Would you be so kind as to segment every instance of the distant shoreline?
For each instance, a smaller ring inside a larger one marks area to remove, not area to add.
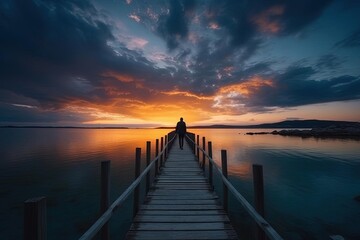
[[[306,130],[295,129],[285,130],[281,130],[279,131],[275,130],[271,132],[247,132],[246,135],[263,135],[267,134],[285,136],[290,136],[306,138],[312,137],[317,138],[332,138],[349,139],[353,139],[360,140],[360,124],[338,125],[334,125],[326,127],[318,128],[314,128]]]
[[[331,126],[360,126],[360,122],[341,121],[321,120],[288,120],[284,121],[275,123],[269,123],[254,125],[224,125],[220,124],[216,125],[198,126],[188,126],[188,129],[302,129],[323,128]],[[14,125],[4,125],[0,127],[1,128],[49,128],[72,129],[175,129],[175,125],[172,127],[136,127],[124,126],[126,127],[109,126],[105,126],[101,127],[97,126],[42,126],[26,125],[22,126]]]

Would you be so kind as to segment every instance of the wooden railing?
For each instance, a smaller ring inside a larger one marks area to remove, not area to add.
[[[228,209],[228,192],[229,190],[257,224],[258,227],[257,232],[257,238],[262,240],[267,238],[273,240],[281,240],[283,239],[264,218],[264,197],[263,182],[262,165],[253,165],[255,200],[255,208],[244,198],[228,180],[227,167],[227,154],[226,150],[221,150],[221,169],[217,166],[212,157],[212,142],[208,141],[208,152],[206,152],[205,137],[202,138],[202,148],[200,145],[200,138],[198,134],[195,141],[195,134],[187,132],[186,139],[192,148],[193,152],[197,157],[203,170],[205,171],[205,162],[208,158],[208,171],[209,183],[213,188],[213,169],[215,169],[221,177],[223,185],[223,206],[226,212]],[[200,152],[202,152],[202,156],[200,156]]]
[[[155,158],[151,161],[151,141],[146,141],[146,162],[147,166],[141,174],[140,173],[141,148],[136,148],[135,155],[135,176],[136,178],[128,188],[109,206],[109,198],[110,194],[109,190],[110,182],[109,172],[110,168],[110,161],[105,161],[101,162],[101,205],[100,210],[102,215],[95,222],[80,238],[80,240],[89,240],[100,234],[102,240],[109,239],[109,225],[108,223],[116,210],[119,209],[128,198],[130,196],[134,193],[134,217],[136,214],[139,207],[140,192],[139,188],[142,181],[146,178],[146,194],[150,188],[150,172],[155,165],[155,176],[159,174],[159,170],[163,165],[165,160],[176,136],[175,132],[172,131],[160,139],[161,143],[159,147],[159,139],[156,139]],[[32,239],[45,240],[47,239],[46,225],[46,197],[32,198],[24,202],[25,209],[24,220],[24,239],[28,240]]]

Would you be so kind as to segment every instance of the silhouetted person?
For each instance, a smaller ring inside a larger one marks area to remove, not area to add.
[[[184,139],[186,132],[186,123],[184,122],[182,117],[181,117],[179,122],[177,123],[176,128],[176,133],[178,134],[179,140],[179,145],[181,149],[183,149]]]

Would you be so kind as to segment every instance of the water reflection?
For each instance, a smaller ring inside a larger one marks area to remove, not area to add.
[[[213,141],[213,155],[218,165],[220,165],[220,150],[225,148],[228,152],[228,162],[230,178],[235,187],[251,202],[253,201],[252,172],[251,164],[262,164],[264,169],[265,193],[267,217],[274,226],[287,239],[328,239],[329,235],[336,234],[342,235],[347,239],[360,239],[360,204],[354,200],[355,196],[360,195],[359,189],[360,183],[360,142],[351,140],[303,138],[268,135],[243,135],[248,131],[260,131],[258,130],[206,130],[200,129],[193,132],[207,136],[207,140]],[[243,214],[234,201],[231,215],[237,215]],[[242,225],[250,224],[246,221],[239,221],[240,229],[245,229]]]
[[[170,130],[153,129],[0,129],[0,150],[2,158],[0,162],[0,231],[3,239],[21,239],[23,201],[31,197],[44,195],[48,196],[48,230],[50,239],[77,239],[98,216],[99,202],[99,190],[100,160],[111,160],[111,197],[112,201],[124,191],[134,178],[134,159],[136,147],[141,147],[143,157],[142,168],[144,168],[145,142],[150,140],[154,149],[155,139],[163,136]],[[360,239],[360,204],[353,199],[356,195],[360,195],[360,142],[349,140],[303,138],[268,135],[243,135],[247,132],[256,130],[230,129],[190,129],[195,133],[205,137],[213,142],[213,155],[216,162],[220,166],[220,150],[225,148],[228,152],[229,179],[251,203],[253,198],[252,181],[252,163],[262,164],[264,168],[266,209],[267,218],[285,239],[327,239],[330,234],[339,234],[349,239]],[[122,212],[111,221],[113,238],[117,238],[126,232],[131,220],[131,206],[128,202]],[[230,198],[231,215],[242,216],[234,221],[240,230],[248,231],[250,222],[237,203]]]
[[[141,147],[143,156],[142,169],[145,164],[145,151],[146,141],[151,141],[153,149],[155,148],[155,139],[164,136],[170,130],[134,129],[40,129],[0,129],[0,149],[2,158],[0,162],[0,232],[4,239],[22,239],[22,232],[18,229],[22,229],[23,201],[32,197],[44,195],[48,197],[48,225],[49,239],[74,239],[82,234],[97,217],[99,206],[99,186],[100,164],[101,160],[111,160],[111,197],[112,201],[121,194],[134,178],[134,160],[136,147]],[[115,229],[119,229],[119,225],[129,226],[131,214],[123,214],[114,219]],[[124,234],[127,228],[125,227],[115,232],[116,236]],[[132,207],[125,207],[125,213],[130,209]]]

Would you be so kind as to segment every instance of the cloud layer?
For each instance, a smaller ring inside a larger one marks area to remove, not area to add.
[[[58,122],[81,123],[122,122],[131,119],[160,122],[168,116],[183,113],[193,114],[193,121],[201,121],[217,114],[235,115],[271,111],[275,108],[294,107],[309,104],[360,99],[360,76],[346,73],[331,77],[319,77],[323,73],[342,68],[347,62],[331,52],[321,55],[314,64],[306,63],[283,64],[280,69],[278,59],[259,61],[260,52],[270,39],[296,36],[317,20],[332,2],[328,0],[314,1],[267,1],[263,0],[251,1],[167,1],[148,4],[132,1],[122,3],[127,18],[120,21],[113,12],[101,10],[102,2],[78,1],[35,1],[5,0],[0,3],[0,122]],[[355,31],[342,39],[334,40],[333,47],[359,49],[359,32]],[[135,37],[128,33],[130,24],[137,24],[145,34],[141,37]],[[167,50],[161,54],[153,40],[154,36],[159,37]]]

